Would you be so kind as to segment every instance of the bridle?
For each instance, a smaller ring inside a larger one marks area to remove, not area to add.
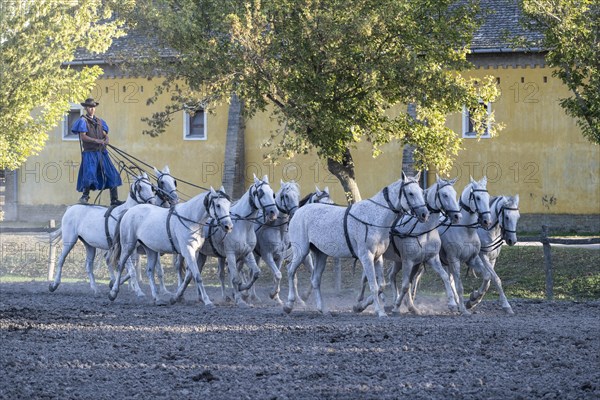
[[[217,194],[213,195],[211,191],[207,195],[204,200],[204,206],[206,211],[211,218],[216,221],[218,226],[223,226],[222,221],[223,220],[230,217],[229,215],[218,216],[215,201],[222,198],[226,199],[231,202],[231,198],[223,191],[220,190],[215,192]]]
[[[425,207],[426,203],[413,205],[411,203],[409,198],[406,194],[406,189],[408,186],[413,184],[418,186],[420,190],[421,189],[419,185],[416,181],[410,181],[408,182],[402,181],[400,188],[398,197],[400,209],[396,208],[391,201],[389,195],[389,189],[387,185],[383,190],[383,195],[385,199],[389,209],[398,214],[401,213],[406,214],[417,215],[416,211],[418,208]],[[402,199],[403,195],[405,197],[410,209],[411,210],[406,210],[402,205]],[[377,205],[379,203],[373,202]]]
[[[286,203],[288,203],[286,194],[291,190],[291,186],[286,186],[284,190],[282,190],[279,196],[278,196],[281,201],[282,205],[281,208],[277,202],[275,202],[277,208],[280,213],[289,215],[293,214],[295,210],[300,206],[296,205],[291,205],[291,206]]]
[[[449,213],[459,213],[461,209],[455,210],[447,209],[441,200],[440,195],[440,191],[444,188],[448,186],[452,186],[452,184],[448,182],[444,182],[441,186],[439,182],[436,182],[436,189],[434,197],[434,207],[430,206],[426,200],[426,205],[430,213],[439,213],[447,217]],[[440,209],[433,208],[439,203]]]
[[[263,204],[263,198],[265,193],[262,187],[268,183],[261,181],[256,183],[251,186],[249,192],[249,200],[251,207],[255,210],[261,210],[263,213],[263,215],[266,215],[266,209],[269,207],[275,207],[277,210],[277,206],[275,200],[275,194],[273,194],[273,203],[269,204]],[[255,203],[258,202],[259,208]]]
[[[177,198],[177,194],[176,190],[177,184],[176,180],[174,180],[175,188],[168,191],[164,188],[165,184],[163,178],[167,176],[172,176],[167,173],[162,173],[158,176],[157,183],[158,189],[156,192],[158,197],[162,202],[166,202],[172,205],[176,203]]]
[[[473,189],[471,184],[470,190],[468,204],[465,204],[462,200],[462,195],[458,204],[466,211],[471,214],[477,213],[481,221],[482,215],[489,214],[491,218],[491,211],[480,211],[477,201],[475,198],[475,192],[483,192],[488,193],[487,189]],[[471,201],[473,202],[475,210],[473,211],[470,206]]]
[[[134,200],[139,204],[149,203],[152,199],[156,198],[154,187],[151,183],[148,178],[144,177],[137,177],[135,182],[130,188],[130,197]],[[153,196],[146,198],[142,197],[141,190],[141,183],[146,181],[152,189]]]

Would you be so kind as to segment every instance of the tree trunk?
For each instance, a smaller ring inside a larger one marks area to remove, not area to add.
[[[347,149],[341,162],[336,161],[330,158],[327,159],[328,169],[332,174],[338,178],[344,190],[348,203],[351,204],[361,201],[361,195],[355,178],[354,163],[349,149]]]

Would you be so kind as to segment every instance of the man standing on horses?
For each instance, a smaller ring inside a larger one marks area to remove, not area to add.
[[[111,205],[119,205],[124,202],[118,200],[117,187],[121,185],[122,181],[118,172],[110,160],[106,147],[109,141],[108,133],[109,129],[105,121],[95,116],[95,111],[99,103],[95,102],[93,98],[87,98],[84,103],[79,103],[85,108],[86,113],[73,124],[71,131],[74,133],[79,134],[82,151],[82,161],[79,170],[76,190],[83,193],[80,199],[80,203],[87,204],[89,200],[89,196],[90,190],[101,190],[109,188],[110,192]]]

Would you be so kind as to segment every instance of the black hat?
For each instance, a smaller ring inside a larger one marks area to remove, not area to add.
[[[100,104],[99,102],[95,102],[93,98],[87,98],[84,103],[79,103],[84,107],[95,107],[99,105]]]

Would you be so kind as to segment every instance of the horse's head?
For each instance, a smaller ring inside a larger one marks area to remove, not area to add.
[[[157,177],[157,195],[164,205],[168,204],[170,206],[177,204],[179,200],[177,190],[177,183],[174,177],[170,173],[168,165],[161,171],[154,167],[154,170]]]
[[[249,189],[249,200],[252,207],[262,211],[264,222],[273,221],[277,218],[279,214],[275,200],[275,195],[269,184],[267,175],[264,176],[262,180],[257,178],[254,174],[254,182]]]
[[[309,203],[333,204],[335,202],[331,199],[328,186],[327,186],[321,191],[317,185],[316,189],[309,199]]]
[[[471,214],[476,213],[478,214],[478,220],[480,224],[484,229],[488,229],[491,225],[491,217],[489,205],[489,194],[486,187],[487,185],[487,178],[484,176],[481,180],[475,181],[471,176],[470,182],[464,189],[461,195],[460,202],[461,207]]]
[[[147,174],[144,171],[142,174],[137,176],[135,180],[130,187],[130,197],[134,199],[137,203],[142,204],[146,203],[149,204],[156,204],[156,197],[154,191],[154,187],[150,181]]]
[[[419,186],[420,172],[414,177],[409,177],[402,171],[402,178],[397,183],[399,184],[398,193],[399,207],[405,212],[413,214],[421,222],[427,221],[429,217],[429,210],[428,210],[425,202],[423,189]]]
[[[276,194],[276,199],[275,199],[277,207],[280,213],[289,214],[291,217],[299,206],[299,197],[300,193],[298,184],[293,181],[285,182],[282,180],[280,180],[280,190]]]
[[[456,182],[457,178],[450,180],[443,179],[436,175],[436,183],[430,187],[427,192],[426,199],[429,210],[433,212],[442,212],[450,218],[451,223],[456,224],[460,222],[462,216],[460,212],[460,207],[457,200],[457,194],[453,186]]]
[[[231,201],[229,196],[225,193],[223,185],[217,192],[211,186],[204,199],[204,205],[209,216],[227,233],[232,231],[233,225],[230,215],[230,211]]]
[[[501,208],[501,210],[498,216],[498,220],[501,227],[504,241],[510,246],[515,245],[518,241],[516,232],[517,228],[517,224],[520,217],[519,206],[519,196],[518,194],[514,196],[504,196],[504,202]]]

